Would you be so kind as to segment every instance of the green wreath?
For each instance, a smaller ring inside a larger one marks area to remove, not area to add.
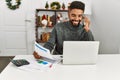
[[[52,2],[50,6],[52,7],[50,8],[55,10],[56,9],[60,9],[61,7],[60,3],[56,1],[54,2]]]
[[[13,0],[6,0],[8,8],[12,10],[17,10],[15,9],[19,8],[20,4],[21,4],[21,0],[16,0],[16,5],[12,5],[11,1]]]

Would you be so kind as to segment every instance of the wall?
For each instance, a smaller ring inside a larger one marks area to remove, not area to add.
[[[52,3],[50,2],[55,1],[57,0],[49,0],[51,1],[46,0],[43,1],[39,0],[21,0],[21,4],[19,9],[13,10],[11,10],[7,7],[6,2],[5,0],[0,0],[0,56],[12,56],[22,54],[32,54],[34,49],[35,33],[35,9],[40,8],[44,8],[46,1],[48,1],[48,3]],[[63,3],[64,2],[67,7],[68,2],[74,1],[72,0],[67,0],[67,3],[66,0],[59,0],[60,3]],[[89,9],[89,5],[87,5],[86,8],[85,14],[87,10],[87,12],[90,12],[87,14],[91,14],[91,10]],[[12,4],[15,4],[15,1],[17,0],[12,0]],[[87,1],[86,4],[90,3],[86,0],[83,1]]]
[[[120,15],[120,10],[117,9],[120,9],[120,4],[119,6],[120,1],[118,0],[103,0],[105,1],[101,0],[81,0],[86,3],[86,9],[85,13],[90,14],[91,14],[91,30],[92,30],[95,37],[95,41],[96,40],[100,41],[100,49],[99,53],[114,53],[112,54],[120,53],[120,35],[119,37],[120,32],[119,31],[120,29],[119,24],[120,26],[120,22],[119,19],[120,21],[119,13]],[[50,3],[51,2],[56,0],[50,0],[52,1],[45,0],[43,1],[45,2],[42,2],[41,6],[37,5],[35,5],[39,3],[39,0],[37,0],[33,3],[32,4],[32,8],[35,9],[35,7],[38,8],[44,8],[44,5],[46,2],[47,1]],[[60,0],[61,4],[62,2],[66,3],[66,0],[62,0],[62,1]],[[67,3],[71,1],[75,1],[73,0],[67,0]],[[34,4],[34,8],[33,6]]]
[[[91,29],[95,37],[95,39],[100,41],[100,52],[98,53],[120,53],[120,35],[119,37],[120,31],[119,33],[120,27],[119,28],[120,23],[120,19],[119,14],[120,14],[120,10],[118,10],[120,7],[119,2],[120,4],[120,1],[118,0],[85,0],[81,0],[83,1],[87,4],[85,13],[91,14],[91,10],[90,7],[92,7],[91,24],[92,22]],[[5,43],[4,38],[6,37],[3,35],[7,35],[8,34],[3,34],[4,32],[7,33],[13,31],[21,29],[25,34],[24,33],[24,37],[27,37],[27,43],[24,43],[27,44],[27,47],[23,44],[19,44],[22,45],[24,49],[24,45],[27,49],[28,47],[28,51],[26,51],[30,54],[32,54],[34,41],[34,37],[35,15],[35,9],[40,8],[44,8],[46,1],[49,3],[56,0],[44,0],[45,1],[37,0],[21,0],[22,2],[22,4],[19,10],[13,12],[7,9],[5,2],[2,2],[5,0],[0,0],[0,20],[0,33],[2,33],[2,35],[0,35],[0,40],[2,40],[2,42],[0,42],[0,48],[3,49],[4,49],[5,46],[3,43]],[[73,0],[57,0],[58,1],[62,3],[64,2],[67,5],[68,2],[75,1]],[[24,22],[20,20],[18,20],[17,15],[25,21],[27,18],[28,22],[26,23]],[[13,28],[16,26],[11,26],[11,24],[13,24],[18,26],[19,23],[19,28]],[[7,46],[10,47],[10,46],[13,42],[11,44],[9,40],[7,40],[10,45]],[[21,23],[25,23],[25,26],[21,25],[20,24]],[[6,27],[7,20],[9,23]],[[15,14],[15,16],[11,14],[11,13]],[[12,27],[13,30],[9,29]],[[16,23],[12,23],[15,21],[16,21]],[[1,46],[1,44],[3,44],[4,46]],[[20,13],[18,14],[17,13],[17,11]],[[14,18],[14,21],[11,19]],[[24,17],[20,17],[20,16],[24,16]],[[21,40],[21,42],[25,42],[23,41]],[[2,52],[6,52],[5,50]],[[10,20],[12,21],[9,22],[9,20]],[[10,54],[5,53],[8,55]],[[91,4],[91,5],[89,4],[90,2]],[[7,16],[8,18],[8,19],[6,18]],[[20,51],[19,54],[21,53]],[[5,12],[5,16],[4,14]],[[10,16],[9,14],[10,12]],[[31,37],[32,35],[32,39]],[[8,32],[5,32],[6,31]],[[9,39],[9,36],[8,37]]]
[[[80,0],[83,1],[87,4],[85,13],[91,14],[92,13],[91,17],[91,28],[95,37],[95,41],[96,40],[100,41],[100,52],[98,53],[120,53],[120,38],[119,34],[120,34],[119,30],[120,30],[119,26],[120,24],[119,19],[120,21],[119,13],[120,15],[120,10],[118,10],[120,7],[119,2],[120,4],[120,1],[116,0],[103,0],[105,1],[101,0]],[[46,1],[49,3],[53,1],[57,1],[56,0],[52,0],[48,1],[49,0],[43,0],[45,1],[40,3],[43,3],[40,5],[39,6],[40,2],[39,0],[33,1],[35,0],[32,0],[32,5],[35,5],[30,7],[33,8],[30,10],[34,11],[37,8],[44,8]],[[68,2],[75,1],[73,0],[67,0],[67,2],[66,4],[66,0],[59,0],[59,2],[63,2],[67,5]],[[91,6],[92,8],[92,12],[91,11]],[[91,4],[91,5],[89,4],[90,2]]]
[[[120,15],[119,17],[120,11],[120,3],[119,5],[120,1],[118,0],[92,0],[92,22],[94,27],[93,28],[92,26],[93,30],[96,40],[100,40],[100,53],[120,53],[120,27],[119,28],[120,24]]]

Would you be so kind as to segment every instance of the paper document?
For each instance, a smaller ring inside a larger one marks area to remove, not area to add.
[[[37,61],[34,59],[27,59],[27,62],[28,60],[30,64],[29,65],[25,65],[18,67],[19,69],[27,71],[33,71],[33,72],[37,70],[46,71],[50,69],[52,64],[52,63],[42,60],[37,60]]]
[[[20,66],[21,67],[17,67],[22,70],[29,71],[33,71],[33,72],[37,70],[43,71],[47,71],[51,69],[53,66],[53,65],[58,64],[61,60],[60,56],[56,55],[53,56],[54,60],[53,59],[49,59],[44,57],[41,59],[36,60],[35,58],[31,58],[25,59],[31,64]]]
[[[51,59],[53,59],[52,55],[50,53],[49,49],[47,49],[42,46],[36,42],[35,43],[35,50],[40,56],[45,57]]]

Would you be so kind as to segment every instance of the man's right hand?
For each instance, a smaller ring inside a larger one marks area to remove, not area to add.
[[[84,19],[84,24],[85,22],[84,27],[84,28],[86,31],[87,32],[91,29],[89,27],[90,23],[90,19],[89,21],[88,17],[85,16]]]
[[[38,53],[34,51],[33,54],[33,55],[36,59],[40,59],[41,57],[42,56],[38,55]]]

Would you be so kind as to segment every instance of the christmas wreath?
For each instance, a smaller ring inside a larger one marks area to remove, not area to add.
[[[16,5],[12,5],[11,1],[13,0],[6,0],[8,8],[14,10],[18,8],[19,8],[20,4],[21,4],[21,0],[16,0]]]
[[[52,2],[50,6],[51,6],[51,9],[60,9],[61,7],[60,3],[56,1],[57,2]]]

